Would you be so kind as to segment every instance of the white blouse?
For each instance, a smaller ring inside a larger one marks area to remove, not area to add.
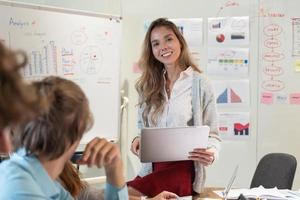
[[[187,122],[192,119],[192,87],[193,75],[193,71],[192,67],[188,67],[186,70],[181,72],[179,77],[174,84],[173,88],[170,95],[169,100],[165,89],[165,96],[167,100],[165,104],[163,113],[158,118],[157,125],[152,124],[149,119],[149,127],[175,127],[188,126]]]

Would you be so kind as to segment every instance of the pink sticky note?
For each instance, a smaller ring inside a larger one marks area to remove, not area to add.
[[[264,104],[272,104],[273,102],[273,93],[266,92],[262,92],[261,95],[261,103]]]
[[[289,97],[290,103],[291,104],[300,104],[300,93],[291,93]]]
[[[132,69],[133,73],[142,73],[142,71],[137,62],[135,62],[134,64],[133,62]]]

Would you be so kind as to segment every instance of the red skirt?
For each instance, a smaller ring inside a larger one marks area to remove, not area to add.
[[[153,172],[147,176],[141,177],[137,176],[134,180],[127,182],[128,186],[132,187],[148,197],[153,197],[162,192],[163,191],[167,191],[172,192],[180,196],[186,196],[193,195],[193,184],[195,175],[194,162],[192,161],[177,161],[173,162],[167,162],[153,163]]]

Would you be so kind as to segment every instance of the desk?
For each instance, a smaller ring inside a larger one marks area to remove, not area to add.
[[[222,190],[225,188],[218,188],[210,187],[206,187],[208,188],[204,188],[203,192],[199,195],[193,196],[193,200],[202,200],[206,198],[217,199],[221,199],[221,197],[220,197],[212,191],[218,190]]]

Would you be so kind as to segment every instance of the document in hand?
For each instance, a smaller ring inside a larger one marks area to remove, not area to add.
[[[207,126],[192,126],[190,127],[161,128],[146,128],[141,130],[141,135],[140,156],[141,162],[158,162],[171,161],[188,160],[189,152],[193,151],[194,148],[202,148],[206,149],[208,144],[208,137],[210,128]]]
[[[247,198],[259,198],[266,199],[281,200],[288,199],[281,191],[276,188],[273,188],[267,189],[262,186],[260,186],[255,188],[249,189],[231,189],[228,194],[227,197],[229,199],[238,199],[239,195],[242,194]],[[215,193],[221,197],[223,197],[223,191],[214,191]]]

